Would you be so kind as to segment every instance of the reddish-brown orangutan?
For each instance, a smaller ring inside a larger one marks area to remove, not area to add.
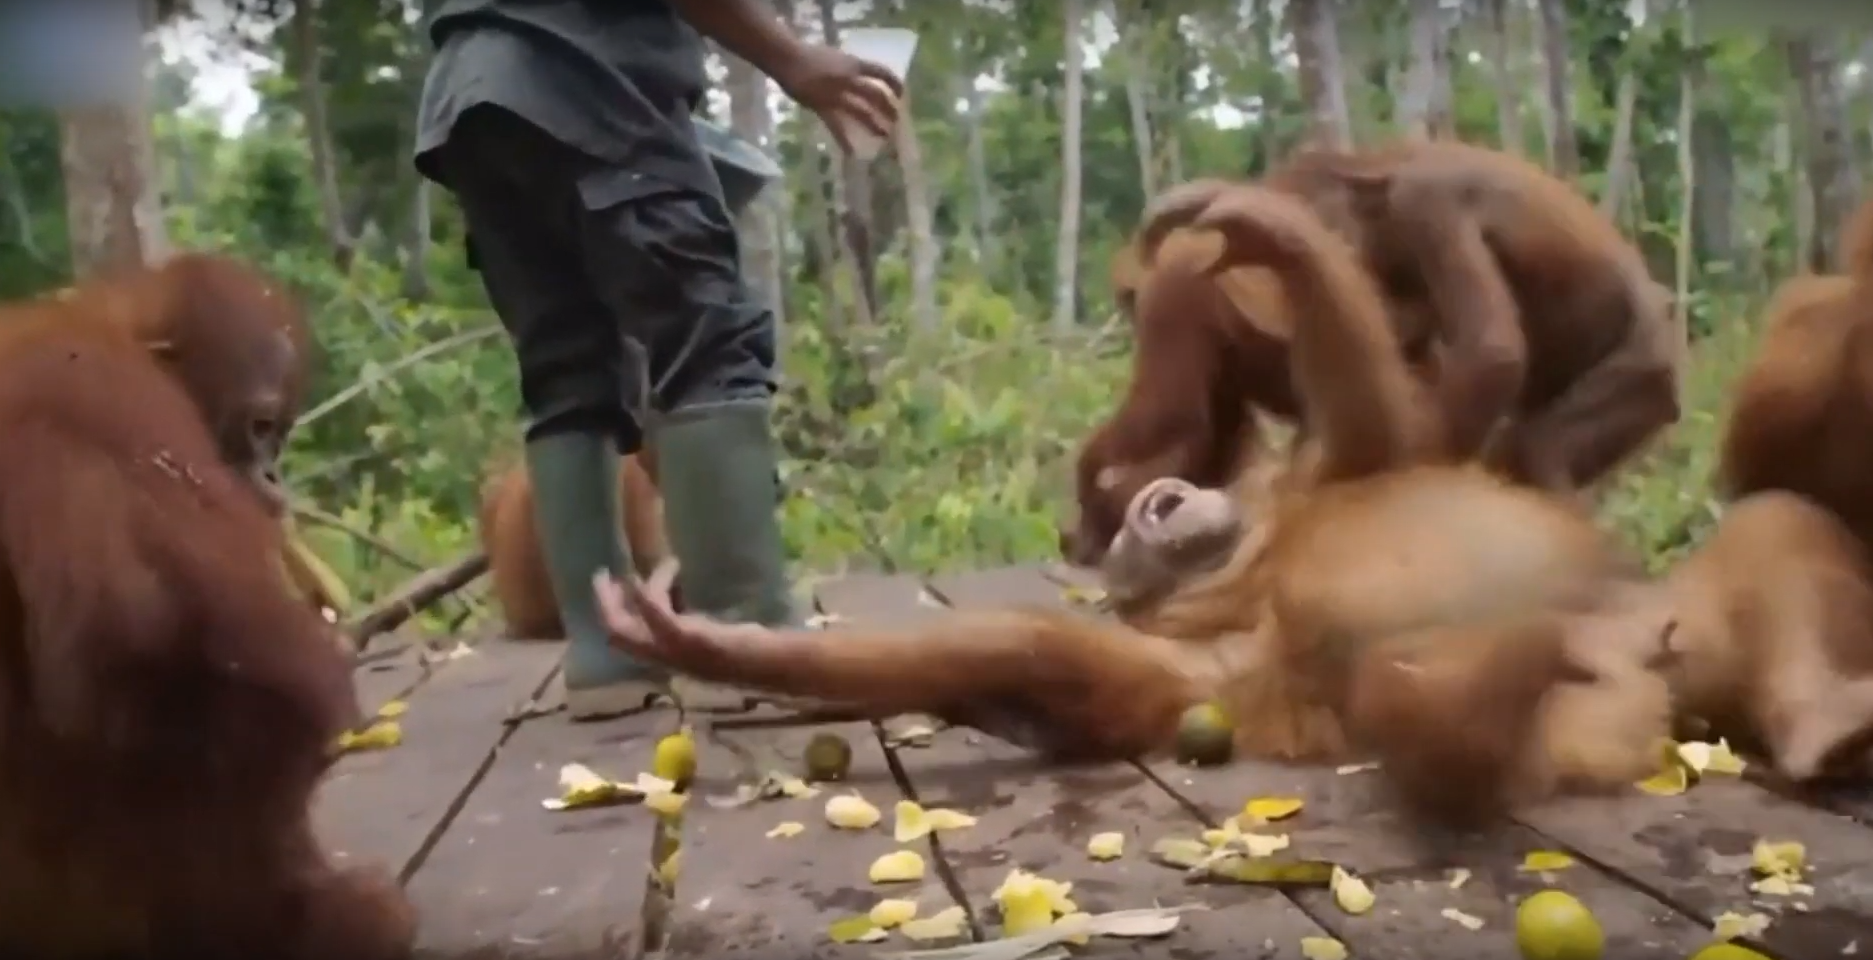
[[[1785,282],[1769,306],[1766,329],[1755,358],[1737,386],[1720,452],[1718,475],[1720,488],[1734,498],[1765,490],[1785,490],[1804,495],[1833,511],[1863,544],[1873,548],[1873,426],[1873,201],[1859,208],[1843,233],[1843,274],[1798,276]]]
[[[328,640],[325,624],[291,593],[278,568],[283,533],[204,420],[198,384],[153,358],[142,330],[127,327],[97,305],[134,302],[87,286],[71,297],[0,307],[0,435],[7,439],[0,479],[0,668],[7,678],[0,714],[0,954],[47,958],[155,957],[400,960],[412,952],[413,916],[393,878],[373,870],[341,869],[328,861],[313,832],[309,806],[339,733],[359,719],[348,658]],[[223,274],[207,269],[197,290],[170,273],[105,280],[161,299],[144,304],[171,331],[212,331],[253,303],[231,296]]]
[[[1430,384],[1449,428],[1449,452],[1460,459],[1482,453],[1510,478],[1559,492],[1592,484],[1677,417],[1677,374],[1681,338],[1670,318],[1668,292],[1649,278],[1640,255],[1594,207],[1565,184],[1517,157],[1451,142],[1412,142],[1361,152],[1305,150],[1271,173],[1262,185],[1303,199],[1360,254],[1362,264],[1377,278],[1408,358]],[[1253,366],[1227,344],[1246,324],[1189,307],[1146,320],[1147,296],[1142,285],[1135,303],[1139,333],[1133,387],[1109,423],[1088,442],[1078,468],[1079,528],[1062,540],[1072,559],[1092,561],[1131,494],[1159,475],[1215,483],[1199,470],[1238,457],[1239,432],[1203,421],[1203,411],[1238,408],[1254,392],[1280,393],[1287,363],[1279,299],[1241,311],[1260,340]],[[1164,243],[1235,184],[1201,180],[1168,191],[1155,200],[1136,241],[1147,286]],[[1186,258],[1174,255],[1165,269],[1175,271]]]
[[[674,613],[663,593],[669,565],[648,585],[597,581],[599,596],[620,647],[696,676],[827,701],[877,715],[927,711],[1068,757],[1122,758],[1167,751],[1185,709],[1214,698],[1233,715],[1238,752],[1268,758],[1337,762],[1371,748],[1392,755],[1392,780],[1425,812],[1471,817],[1558,791],[1624,785],[1655,770],[1657,742],[1670,731],[1669,694],[1660,673],[1669,614],[1662,604],[1645,605],[1637,569],[1573,502],[1469,466],[1449,465],[1444,425],[1405,366],[1378,287],[1351,247],[1293,195],[1256,187],[1231,190],[1185,221],[1226,237],[1222,267],[1254,262],[1278,273],[1295,308],[1291,349],[1294,380],[1310,427],[1302,455],[1265,485],[1243,485],[1235,495],[1167,477],[1150,483],[1133,499],[1105,563],[1118,622],[1042,610],[963,611],[906,631],[871,628],[778,631]],[[1479,731],[1430,751],[1396,750],[1408,728]],[[1459,796],[1446,788],[1455,775],[1467,781]]]
[[[480,516],[480,537],[489,561],[493,592],[505,618],[508,636],[518,639],[564,639],[564,631],[539,543],[534,508],[534,489],[523,464],[516,463],[501,471],[484,487]],[[671,554],[662,519],[662,499],[653,479],[654,455],[647,449],[624,459],[619,480],[623,507],[622,525],[635,567],[645,576]]]
[[[180,254],[153,268],[133,270],[64,291],[54,301],[117,325],[146,347],[184,388],[210,430],[225,463],[247,478],[274,514],[283,514],[287,494],[279,472],[280,458],[303,401],[309,356],[308,331],[296,300],[264,274],[231,257],[193,252]]]
[[[1873,569],[1861,545],[1835,515],[1812,501],[1782,490],[1752,494],[1730,505],[1709,539],[1671,573],[1666,582],[1679,623],[1671,639],[1674,664],[1667,674],[1682,712],[1741,747],[1768,758],[1790,780],[1803,781],[1826,775],[1871,773],[1866,751],[1873,746]]]

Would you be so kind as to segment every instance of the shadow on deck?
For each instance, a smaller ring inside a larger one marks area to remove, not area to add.
[[[1337,937],[1355,957],[1514,956],[1514,902],[1544,885],[1568,890],[1592,908],[1607,932],[1607,956],[1684,958],[1709,941],[1714,917],[1729,911],[1773,917],[1760,946],[1777,958],[1835,958],[1873,948],[1873,806],[1873,796],[1831,798],[1824,807],[1790,800],[1737,777],[1710,777],[1680,797],[1634,796],[1553,804],[1466,846],[1434,853],[1391,816],[1369,773],[1242,762],[1214,770],[1128,764],[1068,769],[1041,768],[1023,752],[967,730],[945,729],[918,746],[901,744],[876,724],[746,725],[726,735],[794,761],[813,732],[836,731],[855,747],[849,782],[810,799],[782,799],[729,810],[694,800],[681,818],[682,872],[668,898],[650,880],[658,817],[640,806],[547,812],[561,765],[577,761],[623,781],[648,768],[654,743],[675,724],[671,710],[599,724],[570,724],[552,709],[559,645],[487,641],[474,654],[426,665],[412,652],[361,668],[357,685],[368,707],[405,699],[401,746],[345,757],[324,789],[317,814],[328,842],[344,855],[396,864],[423,918],[422,957],[632,959],[646,952],[647,931],[661,927],[656,948],[671,959],[857,957],[939,944],[832,944],[826,927],[887,897],[916,898],[924,916],[955,904],[968,911],[977,940],[997,935],[991,893],[1015,866],[1073,883],[1081,908],[1096,911],[1203,901],[1215,909],[1189,914],[1164,941],[1096,940],[1076,955],[1163,954],[1187,960],[1300,957],[1302,937]],[[1162,836],[1190,836],[1239,810],[1249,797],[1301,796],[1306,808],[1285,826],[1297,855],[1339,862],[1371,883],[1378,906],[1360,917],[1340,911],[1325,892],[1185,884],[1179,872],[1147,863],[1147,848]],[[1066,576],[1034,566],[928,579],[857,574],[818,587],[820,611],[846,620],[901,623],[951,607],[1067,603]],[[867,865],[892,850],[890,807],[904,798],[978,815],[976,826],[910,843],[932,866],[921,884],[870,885]],[[1759,837],[1806,843],[1813,893],[1775,898],[1750,893],[1750,850]],[[887,814],[880,826],[861,832],[830,829],[822,812],[828,795],[855,789]],[[1545,877],[1519,871],[1523,855],[1538,848],[1571,851],[1579,863]],[[726,793],[729,762],[703,745],[698,794]],[[1124,857],[1101,864],[1086,857],[1087,838],[1110,830],[1126,835]],[[768,831],[785,820],[806,825],[798,837],[769,839]],[[1475,931],[1444,915],[1448,907],[1484,921]]]

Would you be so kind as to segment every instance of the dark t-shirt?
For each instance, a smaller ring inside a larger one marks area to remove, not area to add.
[[[426,0],[426,22],[436,52],[421,96],[415,162],[425,175],[440,180],[431,152],[445,144],[457,117],[473,106],[488,104],[507,108],[577,150],[645,176],[712,193],[720,188],[690,119],[706,88],[701,38],[664,0]]]

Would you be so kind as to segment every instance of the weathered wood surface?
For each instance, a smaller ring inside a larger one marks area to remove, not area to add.
[[[384,861],[400,873],[422,915],[425,958],[635,958],[654,950],[674,958],[790,956],[860,957],[917,946],[896,935],[881,944],[835,946],[825,929],[887,897],[916,899],[923,915],[962,905],[971,919],[964,940],[999,936],[993,891],[1014,867],[1073,883],[1083,909],[1205,903],[1162,942],[1101,939],[1074,952],[1095,957],[1167,953],[1191,960],[1300,957],[1302,937],[1337,937],[1358,957],[1514,956],[1513,913],[1519,899],[1545,886],[1566,889],[1586,902],[1606,928],[1608,956],[1683,958],[1711,940],[1710,923],[1727,911],[1773,918],[1759,946],[1776,958],[1835,958],[1873,949],[1873,829],[1854,819],[1873,804],[1847,793],[1804,804],[1738,778],[1710,777],[1679,798],[1634,796],[1552,804],[1482,838],[1429,838],[1397,820],[1370,770],[1303,768],[1245,762],[1202,772],[1167,764],[1047,768],[1022,751],[970,730],[948,729],[906,744],[886,732],[900,723],[724,722],[716,734],[792,774],[811,735],[835,732],[854,747],[850,776],[809,798],[783,798],[730,808],[708,801],[733,791],[736,766],[721,748],[701,740],[702,772],[679,824],[682,870],[670,892],[652,882],[659,818],[639,806],[548,812],[561,765],[576,761],[623,781],[650,767],[654,743],[677,723],[669,710],[595,724],[571,724],[555,711],[557,645],[487,641],[471,656],[425,663],[414,649],[359,671],[359,701],[368,710],[403,699],[401,746],[344,758],[322,792],[317,818],[328,844],[350,859]],[[1164,836],[1194,837],[1258,796],[1299,796],[1306,807],[1282,825],[1296,855],[1337,862],[1363,876],[1378,895],[1375,910],[1348,916],[1325,892],[1189,884],[1145,855]],[[840,625],[904,625],[957,607],[1072,604],[1072,572],[1034,566],[943,577],[853,576],[817,586],[819,612]],[[1813,868],[1813,892],[1785,898],[1750,893],[1749,850],[1758,839],[1803,841]],[[974,814],[977,825],[898,845],[892,835],[894,804],[904,799]],[[885,813],[868,831],[833,830],[823,816],[827,799],[856,791]],[[908,847],[930,865],[922,882],[877,886],[865,874],[876,857]],[[1545,876],[1519,870],[1524,855],[1539,848],[1574,853],[1576,866]],[[1122,833],[1126,851],[1117,861],[1093,862],[1085,846],[1099,832]],[[797,837],[769,837],[785,821],[803,825]]]

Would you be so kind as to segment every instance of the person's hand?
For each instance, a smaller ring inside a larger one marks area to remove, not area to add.
[[[784,68],[776,71],[774,78],[788,96],[820,117],[846,152],[851,152],[846,123],[856,122],[880,138],[888,138],[898,118],[898,102],[903,94],[902,81],[883,65],[863,60],[836,48],[813,44],[801,44]]]

